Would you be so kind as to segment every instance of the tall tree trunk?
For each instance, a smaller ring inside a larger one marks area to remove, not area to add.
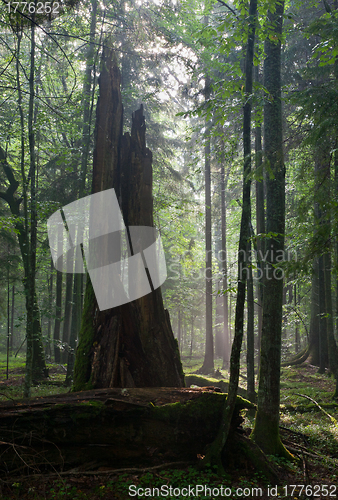
[[[243,118],[243,135],[244,157],[243,182],[243,197],[241,222],[239,242],[238,263],[238,283],[235,318],[235,333],[231,351],[230,366],[229,392],[223,408],[221,424],[216,438],[212,444],[203,460],[203,464],[207,466],[214,463],[218,468],[219,472],[224,472],[223,466],[221,460],[221,453],[227,441],[236,401],[239,380],[240,366],[240,356],[242,344],[244,324],[245,292],[246,288],[248,256],[247,255],[250,222],[251,220],[251,202],[250,198],[251,184],[251,180],[250,176],[251,170],[251,98],[253,82],[253,62],[255,33],[257,14],[257,0],[251,0],[249,8],[249,26],[245,65],[245,100]]]
[[[328,366],[331,373],[336,377],[338,370],[338,351],[334,335],[333,320],[332,299],[331,276],[331,253],[327,251],[324,255],[324,270],[325,292],[326,320],[327,334],[328,358]]]
[[[323,248],[325,253],[330,236],[329,231],[328,209],[327,204],[329,195],[328,190],[330,179],[330,169],[329,144],[327,138],[326,138],[316,144],[315,157],[315,223],[316,227],[314,235],[315,242],[320,238],[319,243]],[[324,259],[324,255],[319,255],[318,263],[319,313],[319,373],[324,373],[327,366],[328,368],[327,322],[326,309]]]
[[[247,353],[247,387],[248,399],[253,402],[255,401],[255,366],[254,359],[255,361],[254,336],[254,301],[253,278],[253,274],[252,267],[249,263],[248,269],[247,284]],[[251,255],[251,245],[249,241],[248,250],[248,254]]]
[[[80,329],[81,307],[81,301],[77,299],[81,296],[81,279],[74,279],[73,294],[71,313],[71,317],[69,341],[67,353],[67,370],[65,382],[65,386],[71,386],[73,378],[74,365],[75,361],[75,353],[77,336]]]
[[[261,127],[260,124],[255,127],[255,168],[257,176],[256,183],[256,221],[258,274],[257,287],[257,302],[258,306],[257,310],[258,314],[258,329],[257,344],[258,358],[257,367],[259,373],[260,361],[260,348],[261,344],[263,301],[263,266],[262,257],[265,253],[265,241],[264,236],[265,230],[264,190],[262,151],[262,138]],[[255,81],[259,84],[259,66],[255,66]]]
[[[230,347],[229,328],[228,324],[229,320],[228,297],[227,287],[228,289],[227,264],[227,252],[226,229],[227,225],[226,216],[226,209],[225,196],[226,184],[224,164],[224,158],[222,158],[221,165],[221,234],[222,246],[221,250],[222,260],[222,272],[223,278],[222,283],[223,293],[222,295],[223,301],[223,363],[222,368],[228,370],[230,366]],[[222,141],[222,150],[224,150],[224,141]]]
[[[55,313],[54,334],[53,332],[54,359],[55,363],[59,364],[61,360],[60,349],[60,337],[61,323],[62,301],[63,272],[57,270],[56,277],[56,292]],[[61,230],[61,235],[59,235],[59,243],[62,242],[62,226],[58,229]],[[59,250],[59,255],[62,255],[63,252]]]
[[[300,337],[299,332],[298,323],[297,321],[295,328],[295,352],[297,355],[300,350]],[[294,288],[294,307],[296,311],[297,305],[297,283],[295,283]]]
[[[319,292],[319,366],[318,373],[322,374],[325,373],[325,369],[328,365],[327,332],[326,304],[325,290],[324,271],[324,257],[320,255],[319,260],[319,274],[318,278]]]
[[[37,216],[36,193],[36,171],[35,148],[35,137],[33,123],[34,119],[35,65],[35,25],[33,20],[31,27],[30,75],[29,78],[29,89],[30,95],[29,99],[28,120],[28,131],[30,162],[30,168],[28,178],[30,178],[30,240],[28,260],[28,274],[26,282],[26,300],[28,305],[27,312],[27,342],[26,369],[24,389],[24,396],[29,397],[31,393],[31,385],[32,381],[40,379],[47,374],[42,339],[42,335],[39,309],[36,294],[36,261],[37,239]]]
[[[177,337],[179,352],[182,353],[182,323],[181,312],[181,308],[179,305],[178,310],[178,328]]]
[[[14,347],[15,346],[14,331],[14,322],[15,304],[15,286],[13,283],[12,288],[12,294],[11,313],[11,342],[10,347],[12,352]]]
[[[10,284],[9,271],[9,267],[8,265],[7,272],[7,343],[6,356],[7,360],[6,373],[6,378],[8,381],[9,375],[9,364],[10,344]],[[9,244],[8,246],[8,255],[9,253]]]
[[[193,313],[191,316],[191,335],[190,352],[190,360],[192,357],[193,350],[194,332],[194,319],[195,317]]]
[[[204,152],[205,182],[205,244],[206,256],[205,263],[206,267],[205,274],[205,280],[206,308],[205,312],[206,322],[206,327],[205,334],[206,336],[204,362],[199,372],[205,374],[212,373],[214,370],[214,353],[213,330],[212,286],[212,232],[211,209],[211,179],[210,156],[210,124],[206,123],[206,132]],[[205,99],[207,102],[210,98],[210,89],[211,81],[208,75],[205,76]]]
[[[51,314],[53,307],[53,290],[54,268],[53,261],[51,258],[51,264],[49,277],[47,278],[48,284],[48,295],[49,311],[50,313],[48,319],[47,333],[46,354],[47,360],[48,358],[51,362],[51,341],[52,323],[52,319]]]
[[[85,195],[88,164],[88,157],[90,145],[90,141],[92,109],[91,105],[93,93],[93,76],[95,45],[95,36],[97,20],[97,10],[98,0],[91,0],[91,17],[89,42],[86,57],[86,65],[83,89],[83,118],[82,141],[80,180],[79,184],[78,197],[81,198]],[[74,361],[76,342],[79,332],[81,321],[82,301],[83,279],[83,275],[79,273],[75,273],[73,279],[73,292],[69,343],[67,357],[67,366],[66,385],[70,385],[73,377]]]
[[[277,455],[290,456],[280,440],[279,429],[280,382],[281,346],[283,288],[283,273],[278,267],[277,257],[284,253],[285,209],[285,169],[283,157],[281,95],[281,41],[284,7],[284,1],[276,4],[274,13],[268,11],[267,19],[270,32],[265,41],[264,84],[268,94],[264,108],[264,150],[266,167],[270,174],[267,180],[267,205],[266,232],[276,234],[267,240],[269,250],[267,260],[264,264],[268,267],[264,280],[262,335],[257,411],[252,438],[261,447],[265,453]]]
[[[68,356],[70,336],[71,317],[72,311],[72,304],[73,282],[73,275],[70,273],[66,273],[66,288],[65,293],[64,312],[64,316],[62,334],[62,343],[63,347],[62,351],[61,358],[62,363],[66,363]]]
[[[308,355],[312,364],[319,367],[319,321],[320,317],[319,300],[319,259],[315,258],[312,265],[311,295],[310,310],[310,321],[309,342]]]
[[[82,390],[88,386],[96,388],[103,387],[182,386],[184,382],[177,344],[172,333],[168,311],[164,309],[160,287],[136,300],[111,309],[99,311],[91,281],[88,275],[78,349],[76,355],[74,375],[74,390]],[[97,110],[93,167],[93,194],[114,187],[121,206],[124,220],[126,226],[153,226],[152,175],[152,155],[145,143],[145,124],[142,106],[133,116],[131,136],[127,132],[122,138],[122,106],[120,90],[120,76],[114,52],[105,48],[103,52],[100,80],[100,93]]]

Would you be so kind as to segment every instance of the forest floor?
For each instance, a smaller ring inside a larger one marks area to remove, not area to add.
[[[299,366],[283,368],[281,380],[281,416],[280,423],[282,440],[291,452],[299,458],[298,464],[288,463],[274,457],[268,457],[279,477],[278,484],[268,484],[264,476],[248,466],[246,470],[229,470],[226,476],[219,477],[212,468],[201,472],[190,464],[168,467],[164,466],[144,469],[140,463],[140,469],[126,469],[119,471],[97,470],[74,474],[54,474],[24,477],[13,477],[0,479],[0,500],[24,499],[41,500],[59,500],[63,499],[82,500],[121,500],[133,498],[169,498],[182,499],[188,497],[204,499],[239,498],[254,498],[270,499],[278,497],[292,499],[323,498],[338,498],[338,405],[332,398],[335,382],[325,374],[319,375],[316,367],[306,363]],[[0,357],[0,401],[22,398],[24,367],[24,358],[10,358],[8,381],[6,377],[6,363],[4,357]],[[34,388],[32,396],[44,396],[69,391],[69,388],[61,387],[65,376],[65,367],[50,365],[50,380]],[[201,365],[201,359],[183,360],[186,373],[191,373]],[[254,419],[254,415],[246,415],[243,426],[246,434],[250,433]],[[241,386],[245,389],[245,372],[241,378]],[[305,397],[315,401],[320,407]]]

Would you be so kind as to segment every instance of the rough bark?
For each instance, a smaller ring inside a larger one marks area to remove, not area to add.
[[[274,235],[266,240],[270,250],[265,266],[269,266],[269,275],[264,275],[263,314],[260,370],[259,374],[258,405],[252,438],[266,453],[291,457],[280,440],[279,429],[280,382],[281,346],[283,285],[282,273],[278,268],[277,256],[284,252],[285,210],[285,169],[283,157],[282,131],[281,92],[281,41],[284,7],[283,1],[276,5],[274,13],[269,11],[267,19],[269,27],[271,31],[265,42],[264,85],[269,94],[264,107],[264,141],[265,167],[269,174],[267,182],[267,209],[266,232]]]
[[[168,312],[164,309],[160,287],[138,300],[104,311],[99,311],[89,277],[87,282],[79,344],[76,356],[74,378],[74,390],[80,390],[89,387],[155,387],[164,386],[179,387],[185,384],[177,344],[173,336]],[[146,146],[145,135],[146,130],[142,107],[133,114],[131,134],[127,133],[122,137],[122,106],[120,90],[120,74],[113,51],[105,49],[102,58],[102,68],[100,78],[100,95],[97,107],[92,193],[96,193],[109,188],[114,188],[121,205],[125,226],[153,226],[152,173],[152,153]]]

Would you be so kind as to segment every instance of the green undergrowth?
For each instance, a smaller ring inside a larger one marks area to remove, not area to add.
[[[145,498],[150,497],[155,499],[172,498],[179,500],[189,498],[186,493],[189,489],[195,493],[197,487],[204,489],[198,491],[198,495],[190,495],[190,498],[197,497],[201,500],[220,499],[225,497],[224,493],[227,493],[227,498],[234,498],[233,494],[238,490],[249,492],[255,497],[261,491],[265,493],[268,485],[264,476],[257,473],[252,474],[249,479],[242,471],[236,471],[234,476],[227,475],[220,477],[215,469],[211,468],[201,471],[192,466],[179,469],[170,469],[131,474],[127,472],[105,478],[85,477],[77,480],[73,478],[69,480],[60,478],[53,481],[41,481],[31,482],[28,488],[25,482],[12,483],[9,494],[6,487],[2,488],[2,500],[26,499],[39,500],[60,500],[64,499],[81,500],[124,500],[132,498]]]
[[[290,430],[286,432],[281,430],[285,444],[291,441],[301,446],[305,453],[312,454],[311,459],[315,464],[328,467],[328,476],[334,476],[338,466],[338,426],[335,422],[338,418],[338,406],[337,401],[333,399],[335,380],[326,374],[317,374],[317,368],[307,364],[283,368],[281,376],[281,413],[280,420],[281,426]],[[313,399],[322,409],[315,404],[302,396],[307,396]],[[311,475],[316,476],[316,472]]]
[[[25,356],[20,354],[17,357],[13,356],[9,356],[9,376],[18,378],[24,373],[25,365]],[[0,380],[6,379],[7,361],[7,357],[4,353],[0,353]]]
[[[332,397],[336,381],[326,375],[317,373],[317,368],[305,364],[295,367],[284,367],[281,374],[281,415],[280,420],[282,441],[288,447],[292,447],[301,459],[301,466],[286,464],[279,458],[269,457],[272,465],[287,472],[281,483],[304,484],[304,474],[303,459],[307,462],[308,480],[314,484],[337,484],[338,456],[338,428],[330,416],[338,421],[338,410]],[[187,485],[193,486],[199,484],[212,488],[231,487],[233,492],[236,487],[247,488],[248,493],[252,488],[261,487],[264,494],[260,498],[268,498],[266,494],[266,483],[263,477],[251,470],[231,470],[231,474],[220,478],[213,469],[201,471],[191,467],[181,467],[181,469],[159,470],[147,472],[139,472],[111,473],[107,475],[94,474],[90,476],[80,475],[65,478],[51,479],[44,477],[37,480],[14,480],[9,484],[0,483],[0,498],[4,500],[22,499],[49,500],[73,499],[78,500],[121,500],[133,498],[145,498],[145,488],[158,488],[163,484],[182,489]],[[24,359],[13,360],[14,372],[10,375],[13,385],[0,384],[0,393],[5,393],[13,398],[22,397],[22,388],[19,383],[24,375]],[[184,361],[185,374],[191,374],[202,386],[209,385],[220,386],[220,379],[212,377],[204,377],[191,373],[202,366],[201,359],[194,359],[186,367]],[[33,389],[33,395],[38,396],[56,394],[70,389],[41,384]],[[65,375],[64,370],[54,365],[50,365],[51,380],[63,380]],[[254,412],[247,414],[243,426],[248,436],[254,421]],[[141,496],[130,496],[130,484],[143,489]],[[1,381],[5,382],[5,360],[3,356],[0,360],[0,369]],[[200,493],[198,499],[217,499],[224,497],[211,494]],[[309,396],[322,407],[326,414],[303,396]],[[175,402],[168,410],[168,419],[175,408]],[[220,369],[224,381],[228,381],[228,374]],[[165,498],[188,498],[181,495],[169,496]],[[255,498],[261,496],[253,493],[246,498]],[[246,384],[243,376],[240,384],[244,389]],[[191,404],[191,410],[195,416],[197,409]],[[88,402],[95,407],[89,410],[96,411],[96,403]],[[84,406],[79,415],[88,411]],[[164,498],[154,494],[152,498]],[[232,494],[227,498],[237,498]],[[219,395],[212,396],[218,400]],[[279,495],[283,497],[282,490]]]
[[[16,357],[11,355],[9,358],[8,380],[7,377],[7,360],[5,354],[0,354],[0,401],[5,401],[19,399],[23,398],[23,385],[25,373],[25,356],[20,354]],[[38,397],[49,396],[57,394],[61,394],[69,391],[69,388],[64,387],[63,384],[66,372],[62,366],[49,363],[47,367],[49,371],[49,377],[42,381],[32,387],[32,397]]]
[[[203,356],[181,356],[182,363],[185,374],[191,374],[196,372],[200,369],[203,364]],[[216,358],[214,362],[214,371],[218,370],[226,380],[229,378],[229,374],[227,370],[222,369],[223,362],[221,358]]]

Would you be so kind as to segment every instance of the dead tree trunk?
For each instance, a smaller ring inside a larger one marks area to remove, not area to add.
[[[196,389],[139,388],[121,389],[105,389],[40,398],[34,398],[29,401],[0,403],[0,473],[2,477],[9,473],[25,473],[67,470],[90,464],[91,468],[142,465],[152,465],[175,461],[197,461],[197,456],[204,454],[206,447],[214,438],[221,420],[222,410],[226,394],[215,392],[215,387]],[[236,431],[243,421],[240,411],[254,408],[252,404],[237,396],[235,410],[231,423],[232,446],[227,450],[237,467],[243,462],[244,468],[253,455],[251,451],[250,458],[243,453],[243,444],[249,452],[249,440],[243,441],[243,428]]]
[[[164,309],[160,288],[152,289],[151,293],[129,303],[100,312],[88,277],[79,343],[76,357],[74,377],[74,389],[117,387],[180,387],[184,385],[184,377],[177,345],[173,335],[168,312]],[[131,136],[127,133],[122,137],[122,118],[123,114],[120,90],[120,74],[113,51],[105,50],[102,57],[102,67],[100,79],[100,95],[97,108],[93,177],[93,194],[113,187],[119,201],[126,227],[133,226],[153,226],[152,173],[152,153],[146,146],[145,135],[146,130],[142,107],[133,114]]]

